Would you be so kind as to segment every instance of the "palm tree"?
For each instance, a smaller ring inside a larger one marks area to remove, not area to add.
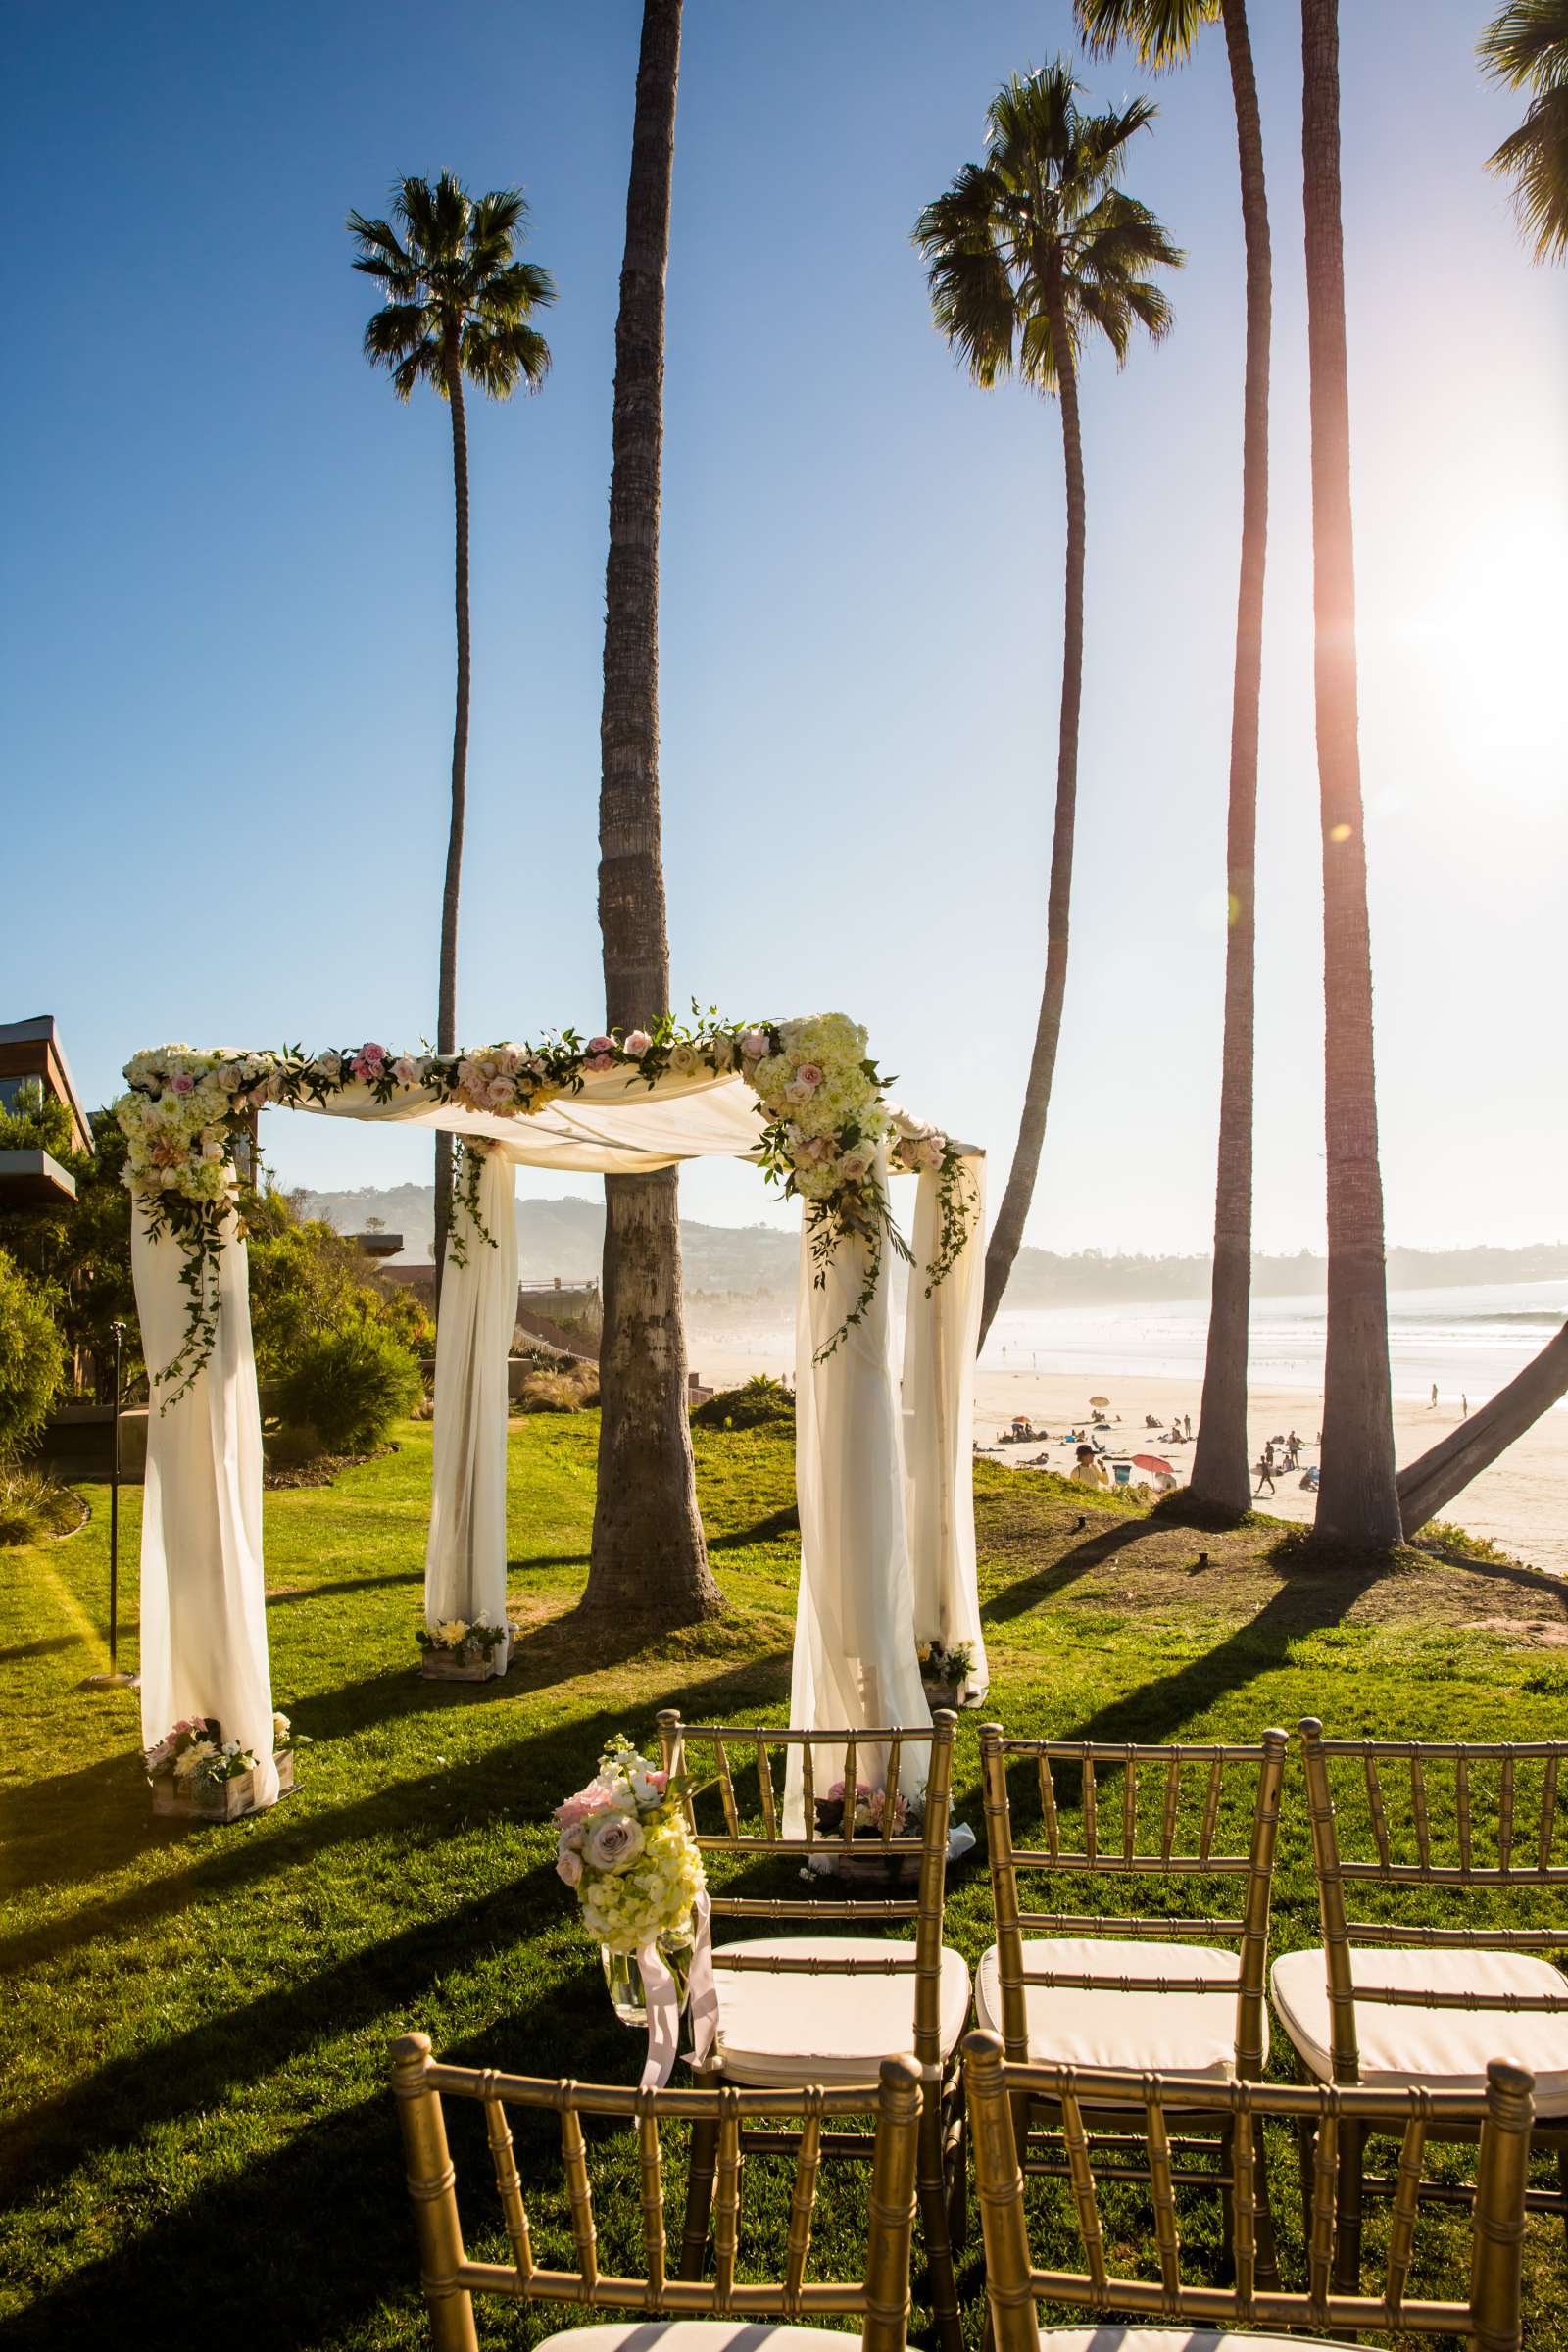
[[[1328,1308],[1321,1485],[1314,1526],[1319,1543],[1358,1552],[1381,1552],[1401,1539],[1390,1390],[1383,1192],[1379,1157],[1363,811],[1360,779],[1348,400],[1341,191],[1337,0],[1302,0],[1304,195],[1314,574],[1316,725],[1324,885]]]
[[[616,339],[603,701],[599,899],[608,1020],[612,1029],[652,1028],[669,1009],[669,963],[662,859],[658,754],[658,614],[665,290],[682,0],[644,0]],[[674,1625],[718,1613],[723,1601],[709,1567],[697,1500],[689,1428],[676,1170],[607,1177],[601,1356],[602,1415],[597,1497],[585,1609],[607,1624]]]
[[[534,312],[555,302],[555,285],[548,271],[515,257],[529,209],[519,190],[499,190],[474,199],[450,172],[432,184],[416,177],[402,179],[395,192],[393,223],[349,213],[347,226],[359,249],[353,267],[385,287],[389,300],[367,323],[362,348],[370,365],[388,368],[398,398],[407,403],[419,383],[428,383],[449,405],[452,425],[456,521],[457,695],[451,776],[451,806],[441,922],[437,1051],[456,1051],[457,948],[469,718],[470,667],[468,562],[469,505],[465,378],[498,401],[508,398],[520,383],[537,392],[551,364],[548,345],[531,321]],[[435,1281],[439,1293],[452,1195],[451,1139],[438,1134],[435,1151]]]
[[[1144,98],[1100,115],[1080,112],[1078,85],[1065,60],[1006,82],[989,107],[986,161],[965,166],[947,191],[922,211],[913,235],[926,260],[934,319],[978,384],[988,389],[1011,373],[1044,395],[1054,393],[1060,406],[1066,487],[1065,616],[1054,823],[1048,902],[1046,974],[1017,1144],[987,1252],[981,1339],[991,1325],[1021,1242],[1041,1156],[1061,1022],[1067,963],[1082,678],[1085,506],[1079,401],[1079,364],[1085,341],[1099,332],[1122,365],[1137,324],[1157,340],[1169,330],[1172,315],[1164,292],[1146,274],[1152,267],[1179,267],[1184,258],[1152,212],[1117,186],[1129,142],[1158,111]]]
[[[1271,254],[1259,113],[1246,0],[1074,0],[1079,26],[1097,53],[1127,38],[1146,67],[1157,72],[1184,64],[1204,25],[1223,23],[1237,126],[1246,262],[1246,354],[1243,416],[1243,516],[1234,674],[1226,858],[1228,920],[1211,1306],[1201,1405],[1190,1491],[1192,1501],[1223,1516],[1238,1515],[1250,1506],[1250,1483],[1247,1418],[1251,1241],[1255,995],[1255,854],[1257,771],[1268,493],[1268,414],[1271,313]]]
[[[1512,0],[1486,29],[1479,44],[1480,59],[1494,78],[1514,89],[1529,87],[1534,91],[1523,124],[1505,139],[1489,160],[1492,169],[1514,179],[1515,203],[1522,230],[1533,242],[1537,261],[1562,259],[1568,252],[1568,0]]]

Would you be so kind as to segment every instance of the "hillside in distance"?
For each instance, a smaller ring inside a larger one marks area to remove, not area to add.
[[[1207,1296],[1211,1265],[1207,1255],[1111,1254],[1090,1250],[1068,1255],[1026,1247],[1019,1253],[1005,1298],[1010,1309],[1200,1299]],[[685,1286],[689,1297],[732,1297],[788,1306],[794,1299],[800,1254],[797,1237],[769,1226],[720,1227],[683,1220],[681,1229]],[[516,1202],[520,1276],[527,1282],[574,1282],[598,1278],[603,1243],[603,1205],[598,1198],[570,1196]],[[1540,1281],[1568,1274],[1568,1243],[1542,1244],[1513,1249],[1485,1246],[1444,1250],[1390,1250],[1388,1264],[1391,1290]],[[371,1216],[405,1237],[405,1260],[429,1262],[433,1236],[433,1191],[426,1185],[299,1195],[304,1213],[323,1218],[345,1232],[361,1231]],[[1252,1288],[1259,1297],[1312,1296],[1325,1288],[1325,1264],[1320,1254],[1255,1255]]]

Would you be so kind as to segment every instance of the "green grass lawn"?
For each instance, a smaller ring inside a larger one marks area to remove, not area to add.
[[[0,2329],[6,2343],[139,2345],[172,2331],[237,2347],[385,2347],[425,2342],[394,2116],[384,2086],[388,2039],[417,2026],[445,2056],[521,2071],[634,2081],[640,2045],[614,2024],[571,1899],[554,1877],[550,1808],[587,1777],[610,1733],[647,1734],[662,1703],[697,1719],[783,1719],[798,1564],[789,1443],[772,1434],[698,1433],[703,1506],[728,1616],[654,1646],[578,1627],[569,1614],[585,1578],[598,1423],[588,1414],[514,1425],[511,1602],[528,1628],[505,1682],[441,1687],[415,1673],[429,1469],[429,1428],[405,1426],[397,1453],[345,1474],[334,1488],[267,1495],[267,1568],[275,1699],[311,1737],[297,1794],[270,1813],[224,1829],[155,1822],[139,1768],[135,1694],[77,1688],[106,1659],[108,1510],[101,1489],[80,1536],[0,1557],[0,1665],[5,1869],[0,1963],[6,1994]],[[976,1476],[993,1713],[1018,1731],[1140,1740],[1247,1736],[1314,1712],[1336,1733],[1560,1737],[1568,1720],[1564,1599],[1550,1581],[1503,1564],[1405,1557],[1385,1574],[1309,1571],[1262,1526],[1221,1539],[1171,1528],[1126,1507],[1090,1508],[1054,1481],[982,1464]],[[1276,1889],[1275,1947],[1317,1940],[1299,1781],[1292,1769]],[[1559,2224],[1533,2220],[1528,2246],[1531,2346],[1568,2345],[1568,2270]],[[973,1961],[991,1938],[984,1864],[954,1873],[948,1937]],[[523,2345],[550,2331],[551,2315],[492,2304],[479,2313],[483,2342]],[[959,1731],[958,1813],[979,1827],[973,1718]],[[858,2207],[850,2197],[826,2208],[820,2241],[849,2258]],[[130,1626],[139,1496],[125,1511]],[[979,2266],[972,2246],[964,2273],[977,2343]]]

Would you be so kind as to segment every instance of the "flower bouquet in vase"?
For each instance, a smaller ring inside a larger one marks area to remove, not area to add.
[[[471,1620],[454,1619],[439,1622],[433,1630],[420,1627],[416,1636],[422,1652],[420,1672],[427,1678],[477,1682],[506,1674],[509,1661],[509,1626],[493,1624],[481,1615]]]
[[[683,1788],[621,1735],[603,1751],[596,1778],[556,1809],[558,1875],[577,1895],[586,1930],[599,1942],[606,1983],[617,2017],[627,2026],[655,2025],[650,2015],[649,1979],[654,1979],[655,2006],[685,2011],[699,1951],[707,1954],[707,1905],[705,1869],[682,1805]]]
[[[923,1850],[917,1842],[924,1814],[921,1800],[897,1791],[892,1800],[892,1823],[883,1836],[889,1796],[884,1788],[858,1782],[853,1807],[847,1807],[845,1784],[841,1779],[814,1802],[816,1832],[822,1837],[866,1842],[865,1855],[838,1852],[815,1864],[848,1881],[890,1886],[918,1884]]]

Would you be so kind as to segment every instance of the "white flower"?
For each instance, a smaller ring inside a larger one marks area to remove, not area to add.
[[[700,1057],[695,1048],[690,1044],[682,1042],[675,1045],[670,1049],[667,1065],[670,1072],[676,1075],[690,1075],[700,1067]]]
[[[454,1648],[460,1647],[466,1639],[469,1631],[467,1621],[455,1619],[438,1623],[434,1630],[434,1639],[442,1646]]]

